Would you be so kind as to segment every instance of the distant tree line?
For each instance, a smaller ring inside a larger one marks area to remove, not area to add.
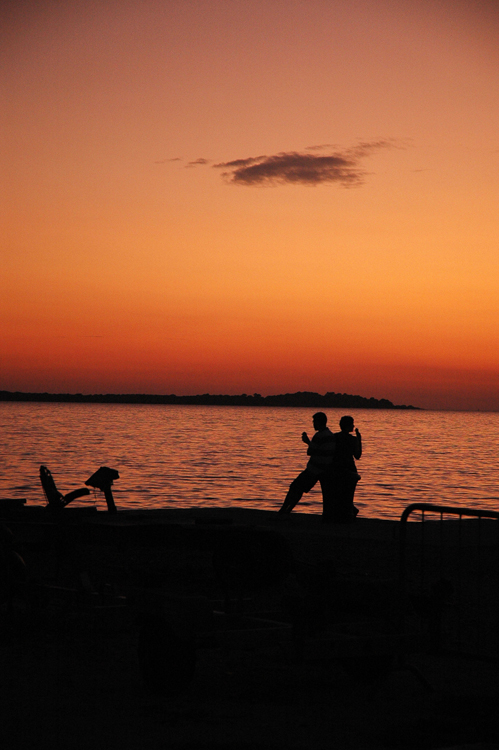
[[[176,405],[255,406],[266,406],[330,408],[407,409],[418,409],[418,407],[403,405],[395,405],[387,399],[368,398],[357,395],[343,394],[328,392],[324,395],[312,392],[299,392],[295,393],[265,396],[256,393],[252,395],[243,394],[239,395],[215,395],[207,394],[188,396],[136,394],[96,394],[92,395],[70,394],[28,393],[0,391],[0,401],[90,403],[163,404]]]

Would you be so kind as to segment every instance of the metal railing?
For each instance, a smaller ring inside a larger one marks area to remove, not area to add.
[[[400,632],[403,638],[405,652],[450,653],[495,661],[499,661],[499,512],[473,508],[450,507],[431,504],[418,503],[407,506],[400,519],[399,573],[401,614]]]

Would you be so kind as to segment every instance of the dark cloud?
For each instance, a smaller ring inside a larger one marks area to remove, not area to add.
[[[312,186],[325,183],[338,183],[344,187],[354,187],[362,184],[367,173],[360,165],[361,160],[367,157],[375,151],[383,148],[392,147],[396,144],[390,140],[379,140],[370,142],[360,142],[357,146],[342,151],[328,145],[307,147],[304,152],[281,152],[276,155],[252,157],[214,164],[214,168],[223,169],[222,176],[231,183],[252,186],[268,186],[284,184],[299,184]]]

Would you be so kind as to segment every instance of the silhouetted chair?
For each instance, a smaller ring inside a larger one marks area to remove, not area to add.
[[[57,510],[61,509],[76,499],[83,496],[89,495],[90,491],[87,487],[74,490],[64,495],[57,489],[51,473],[45,465],[40,465],[40,478],[42,486],[48,502],[48,508],[51,510]]]

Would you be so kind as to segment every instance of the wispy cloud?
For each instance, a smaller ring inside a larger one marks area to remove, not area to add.
[[[157,160],[153,163],[158,164],[165,164],[170,162],[181,161],[181,158],[179,157],[175,157],[173,158],[168,158],[160,160]]]
[[[202,166],[206,165],[210,163],[210,160],[203,158],[199,158],[190,162],[186,165],[186,169],[187,168],[198,166]]]
[[[376,141],[362,142],[351,148],[344,150],[328,145],[307,147],[303,152],[283,152],[273,155],[265,155],[240,159],[214,164],[214,168],[223,170],[222,175],[229,183],[251,186],[269,186],[287,184],[299,184],[311,186],[328,183],[337,183],[343,187],[355,187],[361,185],[368,173],[361,166],[361,162],[377,150],[396,146],[395,140],[381,139]]]

